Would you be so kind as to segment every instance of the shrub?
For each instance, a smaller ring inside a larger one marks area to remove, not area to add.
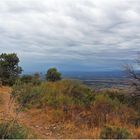
[[[137,100],[136,98],[134,99],[133,95],[131,98],[130,96],[130,101],[129,105],[134,108],[137,112],[139,112],[140,115],[140,101],[137,97]]]
[[[24,127],[19,125],[20,124],[14,123],[14,124],[9,121],[10,122],[4,122],[0,123],[0,139],[23,139],[32,138],[35,136],[30,133],[29,135],[29,130],[25,128]]]
[[[26,83],[26,84],[30,83],[34,85],[38,85],[42,83],[41,82],[39,74],[35,73],[32,77],[32,75],[24,75],[19,79],[22,83]]]
[[[120,108],[122,104],[121,103],[118,99],[114,99],[110,98],[110,96],[103,94],[99,94],[95,96],[94,108],[96,106],[102,106],[104,108],[103,111],[107,111],[108,109],[108,113],[110,109],[110,111],[115,109],[116,109],[116,110]],[[100,110],[100,107],[96,107],[99,108]]]
[[[119,99],[120,103],[125,104],[129,103],[129,96],[126,96],[122,91],[110,89],[111,90],[107,89],[109,90],[105,90],[100,93],[106,95],[107,95],[113,100],[117,99],[118,101]]]
[[[26,107],[32,103],[32,104],[36,101],[38,100],[39,102],[39,98],[38,98],[40,94],[39,93],[37,89],[37,86],[33,86],[32,83],[25,84],[24,82],[24,84],[20,81],[18,81],[13,87],[12,93],[12,97],[17,99],[18,103],[24,107],[26,106]]]
[[[56,81],[61,80],[61,73],[56,70],[58,69],[54,68],[50,68],[47,72],[46,76],[46,80],[49,81],[55,82]]]
[[[26,83],[31,83],[33,78],[31,75],[24,75],[20,78],[21,82]]]
[[[100,137],[102,139],[127,139],[131,138],[131,134],[129,132],[126,128],[123,128],[111,126],[107,126],[105,127],[101,130]]]
[[[95,94],[95,99],[93,105],[91,107],[91,112],[88,116],[88,119],[92,121],[90,121],[91,123],[90,122],[91,127],[93,125],[99,126],[98,127],[103,125],[107,123],[109,121],[109,117],[113,114],[115,114],[121,106],[121,104],[117,99],[113,100],[107,95],[101,94],[97,94],[96,96]]]
[[[66,88],[67,86],[66,92],[65,90],[65,94],[72,98],[74,104],[81,106],[90,106],[94,100],[94,96],[93,93],[92,93],[90,88],[85,85],[84,85],[81,83],[77,81],[66,81],[68,82]]]
[[[74,105],[83,106],[89,106],[94,99],[94,97],[90,89],[87,87],[79,83],[78,85],[77,82],[69,80],[60,80],[62,81],[52,82],[44,82],[39,85],[32,86],[30,83],[26,84],[22,84],[20,81],[15,84],[13,88],[13,92],[12,95],[17,99],[20,104],[26,104],[26,106],[32,106],[30,105],[41,107],[48,105],[48,106],[57,107],[68,106],[70,107]]]

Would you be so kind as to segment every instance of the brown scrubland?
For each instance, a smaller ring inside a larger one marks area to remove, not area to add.
[[[140,138],[140,127],[139,102],[131,105],[131,96],[128,95],[126,90],[107,89],[96,91],[76,81],[70,80],[62,80],[54,82],[42,82],[38,84],[31,83],[25,83],[18,81],[12,88],[6,87],[0,87],[0,101],[1,105],[0,110],[1,116],[1,120],[8,121],[12,118],[16,118],[16,123],[24,127],[28,133],[23,138]],[[21,133],[17,138],[21,136]]]

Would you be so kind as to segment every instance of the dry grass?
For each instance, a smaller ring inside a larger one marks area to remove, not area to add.
[[[125,128],[127,128],[131,134],[133,139],[140,139],[140,127],[137,128],[132,125],[125,125]]]
[[[118,110],[117,114],[115,114],[111,112],[109,113],[106,119],[106,123],[99,122],[101,124],[97,126],[92,122],[96,121],[96,119],[99,119],[103,121],[102,116],[101,116],[103,112],[98,112],[102,109],[104,110],[104,108],[106,104],[104,103],[107,101],[108,104],[108,100],[107,100],[103,100],[104,101],[103,108],[101,108],[103,106],[97,104],[97,108],[94,107],[88,110],[84,109],[85,108],[77,109],[77,110],[73,108],[71,113],[65,114],[64,113],[62,109],[62,108],[56,110],[55,108],[47,106],[41,109],[33,108],[25,110],[20,114],[19,118],[19,122],[29,128],[33,130],[38,136],[38,138],[95,138],[95,139],[99,138],[101,129],[102,129],[105,124],[110,125],[127,128],[131,133],[132,134],[132,138],[140,138],[140,127],[136,128],[133,124],[128,123],[129,119],[135,116],[135,112],[133,109],[126,106],[121,106],[121,109]],[[5,103],[1,106],[0,105],[0,110],[6,109],[7,107],[8,106],[4,104],[8,101],[11,90],[11,89],[7,87],[2,87],[4,88],[0,88],[0,96],[5,98],[4,102]],[[102,97],[101,99],[100,97],[100,101],[102,101]],[[100,113],[96,116],[94,116],[98,113]],[[93,117],[95,120],[93,121]],[[88,123],[90,123],[90,127],[89,125]],[[89,120],[89,122],[86,121]],[[99,102],[99,97],[98,100]]]
[[[78,123],[78,125],[73,119],[71,122],[71,119],[63,120],[64,119],[58,116],[55,119],[55,114],[54,116],[55,110],[52,108],[50,108],[48,107],[47,111],[46,111],[39,109],[31,109],[27,111],[28,116],[25,116],[31,118],[30,124],[28,121],[30,121],[25,118],[24,120],[24,124],[26,124],[28,123],[33,126],[38,126],[44,128],[49,128],[51,133],[52,134],[48,137],[46,137],[44,134],[44,137],[38,137],[41,138],[78,138],[85,138],[83,139],[92,138],[90,139],[95,138],[95,139],[99,138],[100,134],[100,132],[103,126],[98,127],[94,127],[94,126],[91,128],[87,125],[81,122],[81,124]],[[107,124],[119,127],[123,127],[128,129],[131,133],[133,138],[140,138],[140,127],[138,128],[136,128],[132,125],[125,123],[121,122],[121,121],[118,117],[112,116],[111,120],[107,122]],[[44,131],[46,130],[43,130],[38,132],[42,135],[47,132]]]

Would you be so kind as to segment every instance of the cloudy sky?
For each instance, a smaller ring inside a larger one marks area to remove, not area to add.
[[[25,71],[45,71],[49,67],[55,66],[62,70],[79,70],[83,71],[96,70],[114,70],[120,68],[123,63],[132,62],[136,57],[138,51],[140,51],[140,0],[0,0],[0,53],[5,52],[13,52],[17,53],[21,60],[21,64]]]

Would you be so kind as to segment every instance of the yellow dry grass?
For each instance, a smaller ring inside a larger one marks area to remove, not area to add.
[[[81,124],[80,125],[75,123],[74,120],[72,121],[69,119],[65,120],[61,114],[64,114],[60,111],[62,110],[56,110],[52,108],[48,107],[41,109],[39,109],[33,108],[29,110],[27,110],[21,113],[19,117],[19,122],[24,125],[33,130],[38,136],[38,138],[83,138],[95,138],[95,139],[99,138],[100,134],[100,132],[103,126],[98,127],[94,127],[90,128],[85,124],[81,122]],[[140,127],[138,128],[136,128],[132,125],[126,123],[121,121],[119,117],[115,116],[111,116],[107,122],[108,124],[118,126],[127,128],[131,133],[133,138],[138,139],[140,138]],[[9,109],[6,108],[8,107],[7,104],[8,101],[10,96],[11,88],[7,87],[4,87],[0,88],[0,96],[3,100],[3,104],[0,107],[0,111],[4,111]],[[126,113],[125,116],[129,115],[127,111]],[[85,116],[87,112],[85,110]]]

